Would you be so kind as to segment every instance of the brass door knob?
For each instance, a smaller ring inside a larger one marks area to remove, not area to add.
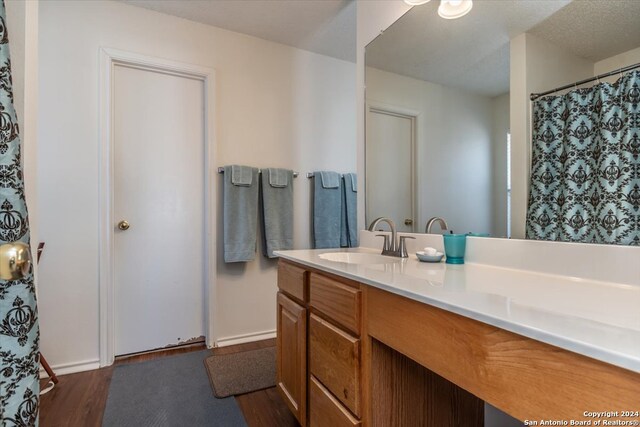
[[[20,242],[4,243],[0,247],[0,279],[5,280],[18,280],[23,278],[29,273],[31,262],[30,248],[27,244]]]
[[[130,225],[126,220],[122,220],[118,223],[118,227],[119,229],[124,231],[129,229]]]
[[[405,225],[408,226],[413,225],[413,220],[411,219],[405,219],[404,222]]]

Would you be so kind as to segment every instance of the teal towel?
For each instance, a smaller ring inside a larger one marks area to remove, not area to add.
[[[346,246],[351,247],[358,247],[357,209],[357,174],[353,173],[348,173],[343,176],[344,181],[345,211],[346,225],[344,234],[346,234]]]
[[[351,186],[352,192],[357,193],[357,174],[355,173],[348,173],[344,175],[344,177],[345,181]]]
[[[343,191],[340,184],[341,180],[339,174],[335,172],[314,172],[313,213],[313,235],[314,247],[318,249],[323,248],[337,248],[341,246],[341,226],[343,210]],[[324,175],[327,180],[322,180]]]
[[[258,200],[258,168],[242,167],[237,169],[240,173],[240,182],[247,182],[251,184],[233,185],[233,166],[225,166],[223,193],[223,223],[224,245],[224,259],[226,263],[252,261],[255,257],[257,234]],[[250,179],[248,175],[246,170],[250,170]]]
[[[246,166],[236,165],[232,165],[231,168],[232,171],[231,176],[231,181],[233,185],[240,186],[251,186],[253,182],[253,174],[254,168]]]
[[[339,173],[328,171],[321,171],[317,173],[319,173],[321,177],[322,187],[328,189],[339,188],[341,179],[341,177]]]
[[[291,170],[275,168],[268,168],[267,171],[269,182],[270,187],[282,188],[287,186],[293,176],[293,174]],[[263,170],[263,177],[265,174]]]
[[[340,186],[342,202],[341,207],[341,213],[340,236],[340,247],[349,247],[349,240],[347,224],[346,196],[346,182],[342,176],[340,179]]]
[[[273,252],[277,250],[285,250],[293,248],[293,170],[270,168],[266,170],[263,170],[261,179],[262,201],[262,214],[264,255],[269,258],[275,258],[277,257]],[[272,182],[272,177],[278,177],[275,186]],[[281,185],[283,182],[292,184]]]

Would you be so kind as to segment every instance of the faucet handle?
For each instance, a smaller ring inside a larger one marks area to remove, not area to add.
[[[390,244],[389,235],[379,234],[375,236],[378,237],[382,237],[384,238],[383,249],[382,248],[383,254],[389,251],[390,249]]]
[[[400,257],[405,258],[409,257],[406,248],[406,239],[415,239],[415,237],[409,236],[400,236],[399,239],[399,245],[398,250]]]

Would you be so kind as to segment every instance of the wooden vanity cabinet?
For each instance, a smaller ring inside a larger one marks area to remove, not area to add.
[[[480,427],[484,426],[484,401],[521,420],[593,420],[586,412],[598,408],[615,411],[622,408],[632,412],[625,420],[640,420],[633,412],[640,408],[640,374],[514,333],[422,302],[308,267],[281,260],[278,281],[278,388],[303,427],[395,426]]]
[[[277,337],[276,342],[277,388],[285,402],[302,427],[307,426],[307,331],[308,311],[305,301],[308,287],[307,280],[307,272],[295,266],[280,263],[278,277],[279,291],[277,295]]]
[[[361,426],[362,400],[361,315],[362,309],[361,292],[359,283],[307,269],[280,259],[278,277],[277,383],[280,393],[302,426],[318,427],[323,426]]]

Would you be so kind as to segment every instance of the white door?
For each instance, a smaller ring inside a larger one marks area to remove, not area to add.
[[[115,356],[174,345],[204,336],[205,327],[204,306],[205,260],[204,255],[204,83],[196,79],[154,71],[116,65],[113,73],[114,190],[114,296]],[[128,221],[129,229],[120,230],[119,221]]]
[[[414,231],[413,164],[414,117],[412,117],[381,110],[370,108],[367,118],[366,141],[366,220],[368,225],[377,217],[389,217],[395,222],[398,231],[410,232]]]

